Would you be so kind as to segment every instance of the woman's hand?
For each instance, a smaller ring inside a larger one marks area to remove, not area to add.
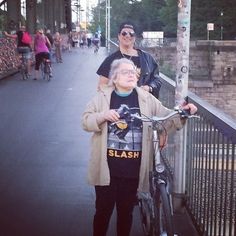
[[[144,85],[140,87],[142,88],[142,89],[148,92],[150,91],[150,89],[148,85]]]
[[[183,104],[180,108],[184,110],[189,110],[190,114],[192,115],[196,113],[198,109],[197,108],[194,104],[190,103],[186,103],[188,104]]]
[[[104,114],[104,118],[106,121],[115,122],[119,120],[120,116],[116,110],[112,109],[110,110],[105,112]]]

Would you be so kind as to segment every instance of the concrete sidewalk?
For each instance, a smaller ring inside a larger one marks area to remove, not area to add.
[[[0,81],[0,174],[0,236],[87,236],[92,235],[92,223],[94,211],[94,203],[95,197],[93,187],[89,186],[86,179],[90,140],[90,134],[83,131],[81,127],[81,116],[86,104],[96,92],[97,80],[96,70],[106,56],[105,48],[101,48],[97,54],[93,54],[93,49],[85,49],[73,48],[72,52],[63,53],[63,64],[53,63],[53,79],[49,82],[43,80],[35,81],[31,79],[23,81],[18,73]],[[192,226],[185,215],[179,215],[175,220],[176,231],[179,236],[192,236],[196,235]],[[134,221],[131,236],[142,236],[143,234],[137,206],[134,213]],[[115,216],[113,215],[110,225],[108,236],[115,236]]]

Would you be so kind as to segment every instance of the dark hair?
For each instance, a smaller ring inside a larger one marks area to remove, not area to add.
[[[135,32],[136,32],[134,24],[130,22],[124,22],[120,25],[119,30],[119,34],[121,32],[123,28],[127,28],[131,29]]]

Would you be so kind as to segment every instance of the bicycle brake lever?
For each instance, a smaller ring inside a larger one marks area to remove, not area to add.
[[[177,107],[174,107],[174,110],[179,112],[179,113],[182,119],[183,118],[201,118],[199,116],[191,114],[190,111],[190,109],[186,110],[181,109],[179,106],[175,106]]]

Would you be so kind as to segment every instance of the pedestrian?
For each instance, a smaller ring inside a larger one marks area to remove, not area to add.
[[[68,43],[68,49],[70,53],[71,51],[71,47],[73,47],[73,35],[71,30],[68,34],[67,45]]]
[[[26,28],[23,24],[18,31],[17,30],[16,34],[10,34],[5,31],[4,33],[7,37],[12,38],[17,40],[17,52],[19,53],[23,53],[25,57],[27,60],[27,67],[28,75],[30,75],[31,71],[31,67],[32,61],[31,63],[32,53],[32,38],[28,32],[27,33]]]
[[[56,32],[54,36],[54,39],[55,53],[57,63],[62,63],[62,51],[61,53],[62,48],[61,50],[62,44],[62,40],[61,36],[59,32]]]
[[[50,46],[48,43],[47,46],[49,50],[50,55],[50,59],[52,62],[52,53],[54,40],[50,30],[51,29],[47,29],[46,34],[45,34],[48,39],[50,43]]]
[[[132,23],[127,22],[120,24],[118,35],[119,45],[119,49],[104,60],[96,72],[99,76],[98,90],[102,86],[106,85],[109,81],[108,77],[112,61],[121,58],[127,58],[133,61],[136,66],[136,68],[138,75],[138,86],[142,87],[144,90],[148,91],[158,98],[159,96],[159,92],[161,85],[159,74],[159,69],[157,64],[154,58],[148,53],[142,50],[135,47],[136,31],[135,27]]]
[[[115,206],[117,211],[117,236],[128,236],[130,232],[132,223],[132,214],[136,199],[137,191],[145,192],[149,192],[149,171],[151,171],[150,158],[152,155],[152,134],[148,130],[148,125],[138,121],[131,123],[129,114],[142,114],[147,117],[158,116],[165,116],[172,111],[163,106],[159,100],[143,89],[137,86],[138,81],[136,67],[132,61],[126,58],[113,60],[109,74],[110,86],[101,87],[97,94],[88,104],[82,116],[82,123],[84,131],[93,132],[91,145],[91,158],[89,163],[88,180],[91,185],[95,186],[96,202],[95,204],[96,210],[93,223],[93,236],[105,236],[108,229],[109,221]],[[181,128],[185,122],[180,117],[176,117],[173,121],[168,123],[167,131]],[[191,114],[195,113],[198,109],[192,104],[186,104],[181,108],[189,110]],[[128,107],[129,113],[124,110],[122,111],[121,107]]]
[[[89,32],[88,31],[86,35],[87,41],[87,47],[90,48],[92,43],[92,34]]]
[[[50,59],[50,55],[49,50],[47,45],[51,46],[50,43],[49,39],[44,35],[43,29],[38,29],[36,33],[36,35],[34,41],[35,62],[35,75],[34,80],[37,80],[39,77],[39,70],[40,66],[44,59]],[[50,74],[50,77],[52,77],[52,71]]]

